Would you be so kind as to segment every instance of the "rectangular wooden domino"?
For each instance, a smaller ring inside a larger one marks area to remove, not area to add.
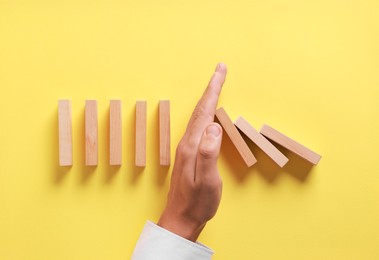
[[[239,153],[246,164],[249,167],[256,163],[257,161],[255,157],[246,143],[243,138],[240,134],[232,121],[228,115],[225,111],[223,107],[220,108],[216,110],[216,116],[220,123],[224,129],[224,130],[229,137]]]
[[[136,104],[136,109],[135,142],[135,165],[139,167],[145,167],[146,165],[146,140],[147,118],[147,102],[145,101],[137,101]]]
[[[308,161],[314,165],[315,165],[320,161],[321,157],[321,156],[313,151],[292,139],[283,134],[278,131],[267,125],[263,125],[262,129],[260,131],[261,135],[262,134],[269,139],[282,146],[289,150]]]
[[[110,100],[110,156],[110,162],[109,160],[110,165],[121,165],[122,163],[122,127],[121,104],[121,100]]]
[[[73,158],[72,151],[72,117],[71,100],[58,100],[58,117],[59,139],[59,162],[60,166],[72,166],[72,156]]]
[[[288,158],[284,155],[272,144],[262,135],[250,124],[244,118],[240,116],[235,122],[236,127],[239,129],[264,152],[277,164],[281,167],[282,167],[288,162]]]
[[[168,100],[160,100],[159,103],[159,129],[160,151],[160,165],[165,166],[169,166],[171,162],[170,153],[170,101]]]
[[[85,103],[85,155],[86,153],[85,161],[86,166],[96,166],[98,163],[98,119],[97,104],[97,100],[86,100]]]

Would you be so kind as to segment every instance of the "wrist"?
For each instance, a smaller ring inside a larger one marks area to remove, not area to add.
[[[166,212],[163,212],[157,224],[161,227],[173,233],[193,242],[197,242],[196,241],[204,227],[206,223],[196,221],[191,219],[184,216],[179,215],[175,216]]]

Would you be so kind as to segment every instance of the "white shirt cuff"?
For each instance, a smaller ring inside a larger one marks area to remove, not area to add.
[[[131,258],[133,260],[151,260],[155,259],[160,260],[194,260],[192,259],[201,260],[209,260],[214,252],[209,248],[197,242],[195,243],[171,232],[149,221],[147,221],[137,243]]]

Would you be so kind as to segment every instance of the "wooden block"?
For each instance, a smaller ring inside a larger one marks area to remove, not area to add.
[[[282,146],[308,161],[314,165],[315,165],[320,161],[321,157],[321,156],[308,148],[290,138],[269,126],[267,125],[263,125],[262,129],[260,130],[261,134],[262,134],[269,139]]]
[[[160,148],[160,165],[165,166],[169,166],[170,164],[170,110],[170,101],[168,100],[160,100],[159,103],[159,126]]]
[[[136,104],[136,112],[135,145],[135,165],[141,167],[145,167],[146,165],[146,140],[147,118],[147,102],[145,101],[137,101]]]
[[[85,150],[86,154],[85,163],[88,166],[96,166],[98,163],[98,125],[97,104],[97,100],[86,100],[85,103]]]
[[[248,167],[249,167],[256,163],[257,161],[250,149],[245,142],[235,126],[230,118],[225,111],[223,107],[222,107],[217,110],[216,111],[216,116],[222,126],[234,145],[244,161]]]
[[[110,165],[121,165],[122,163],[122,130],[121,107],[121,100],[110,100],[110,162],[109,160]]]
[[[72,119],[71,100],[58,100],[58,113],[59,135],[59,162],[60,166],[72,166]]]
[[[264,152],[277,164],[281,167],[282,167],[288,162],[288,158],[284,155],[273,145],[262,135],[252,126],[242,117],[241,116],[235,121],[235,125]]]

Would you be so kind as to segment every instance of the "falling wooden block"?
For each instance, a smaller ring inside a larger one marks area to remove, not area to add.
[[[110,100],[110,162],[109,160],[110,165],[121,165],[122,163],[122,130],[121,107],[121,100]]]
[[[85,155],[86,153],[85,164],[88,166],[96,166],[98,163],[98,127],[97,104],[97,100],[86,100],[85,103]]]
[[[235,125],[264,152],[277,164],[281,167],[282,167],[288,162],[288,158],[282,154],[279,150],[264,137],[252,126],[242,117],[240,117],[235,121]]]
[[[168,100],[160,100],[159,103],[159,129],[160,151],[160,165],[165,166],[169,166],[170,164],[170,110],[170,101]]]
[[[246,164],[249,167],[256,163],[257,161],[250,149],[240,134],[230,118],[225,111],[224,108],[220,107],[216,112],[216,116],[219,121],[227,134],[239,153]]]
[[[147,102],[145,101],[137,101],[136,104],[136,110],[135,141],[135,165],[141,167],[145,167],[146,165],[146,139],[147,117]]]
[[[260,132],[262,134],[269,139],[282,146],[308,161],[314,165],[315,165],[320,161],[321,157],[321,156],[308,148],[290,138],[269,126],[264,124]]]
[[[72,166],[72,119],[71,100],[58,100],[58,116],[59,138],[59,162],[60,166]]]

